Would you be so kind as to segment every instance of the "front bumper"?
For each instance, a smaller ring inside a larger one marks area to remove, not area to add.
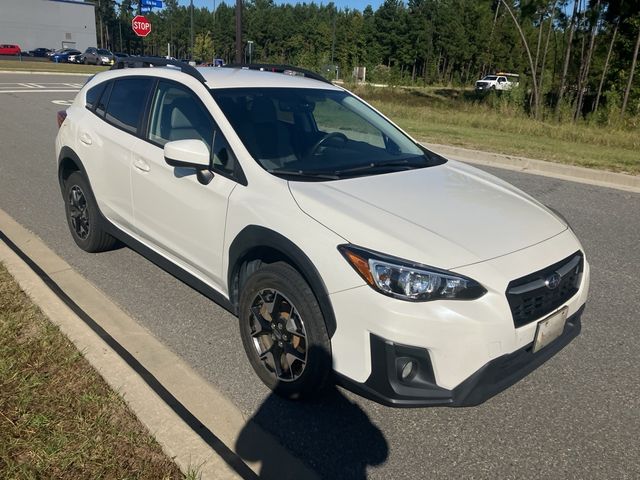
[[[440,387],[436,384],[430,357],[426,349],[395,344],[375,335],[370,336],[371,348],[372,370],[370,377],[363,383],[356,382],[343,375],[337,374],[337,382],[353,392],[382,404],[395,407],[446,406],[474,406],[480,404],[519,381],[556,354],[575,338],[581,332],[581,316],[584,309],[584,305],[567,320],[562,335],[546,347],[533,354],[533,343],[509,354],[503,355],[487,363],[452,390]],[[409,361],[413,361],[417,367],[411,375],[403,380],[402,375],[402,368]]]
[[[458,268],[454,271],[479,281],[489,291],[479,299],[470,301],[404,302],[382,295],[366,285],[330,294],[337,321],[337,328],[331,340],[334,369],[339,376],[345,377],[342,383],[356,385],[351,389],[379,387],[378,383],[368,381],[377,375],[372,338],[383,338],[383,343],[420,350],[429,361],[431,374],[423,378],[426,389],[422,398],[408,405],[471,404],[470,400],[463,400],[460,392],[468,390],[470,381],[488,366],[505,358],[513,360],[511,356],[530,347],[534,340],[539,320],[551,315],[553,311],[523,326],[516,328],[506,294],[510,281],[544,268],[574,253],[580,247],[578,241],[569,229],[555,237],[523,250],[489,261]],[[567,307],[568,318],[573,320],[588,299],[590,268],[586,259],[579,289],[576,294],[557,307],[555,311]],[[393,398],[398,392],[381,389],[381,401],[385,403],[384,397]],[[510,371],[504,377],[512,377]],[[439,392],[434,400],[434,392]]]

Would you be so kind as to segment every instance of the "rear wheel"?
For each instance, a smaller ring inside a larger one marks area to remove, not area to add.
[[[65,182],[64,187],[65,210],[69,228],[76,244],[82,249],[88,252],[99,252],[112,249],[117,243],[116,239],[103,230],[96,201],[86,180],[80,172],[73,172]]]
[[[325,388],[332,369],[330,343],[321,311],[314,294],[302,276],[287,263],[277,262],[265,266],[254,273],[247,279],[241,293],[239,308],[240,329],[244,348],[252,366],[261,380],[276,393],[290,399],[308,398],[318,394]]]

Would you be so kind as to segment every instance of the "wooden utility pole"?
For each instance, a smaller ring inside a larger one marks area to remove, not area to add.
[[[235,14],[236,20],[236,26],[235,59],[235,63],[238,64],[242,63],[242,0],[236,0],[236,10]]]
[[[190,3],[190,60],[195,60],[194,55],[194,23],[193,12],[194,8],[193,4],[193,0],[191,0]]]

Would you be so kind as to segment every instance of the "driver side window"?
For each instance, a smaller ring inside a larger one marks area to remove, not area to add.
[[[232,153],[226,141],[206,109],[192,91],[180,85],[170,82],[160,81],[155,92],[150,115],[148,139],[153,143],[163,146],[168,142],[177,140],[194,139],[202,140],[207,146],[212,155],[214,169],[232,175],[235,168],[235,161]]]

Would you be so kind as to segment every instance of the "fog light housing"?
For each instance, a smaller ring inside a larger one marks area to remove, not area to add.
[[[417,363],[412,360],[410,360],[404,364],[404,367],[402,367],[402,371],[400,373],[400,380],[409,380],[414,376],[416,372],[415,372],[418,366],[415,364]]]

